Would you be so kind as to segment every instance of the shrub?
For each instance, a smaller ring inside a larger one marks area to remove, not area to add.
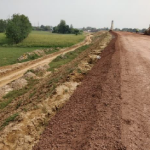
[[[12,41],[12,42],[17,44],[18,43],[20,42],[27,37],[31,30],[32,29],[30,21],[29,21],[28,17],[24,16],[25,15],[14,14],[12,17],[12,19],[8,20],[8,22],[6,30],[6,37]]]

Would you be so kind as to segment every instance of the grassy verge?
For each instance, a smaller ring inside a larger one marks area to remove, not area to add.
[[[30,79],[28,82],[28,86],[24,87],[23,89],[17,90],[12,91],[7,94],[3,97],[5,99],[1,102],[0,103],[0,110],[3,109],[9,105],[12,101],[13,100],[18,97],[28,92],[34,85],[38,83],[38,80],[36,80]]]
[[[70,62],[75,58],[82,52],[88,48],[89,46],[90,45],[86,45],[84,46],[83,46],[75,50],[76,51],[69,52],[62,56],[62,55],[59,56],[52,61],[49,65],[50,65],[50,69],[48,70],[53,71],[54,71],[55,68],[58,68],[65,64],[69,63]]]
[[[16,117],[20,115],[17,113],[14,114],[6,119],[5,120],[1,126],[0,125],[0,130],[1,130],[11,122],[15,121]]]
[[[7,99],[0,103],[0,109],[3,109],[12,102],[12,97],[11,99]]]
[[[18,58],[22,55],[27,52],[31,52],[37,49],[38,48],[33,47],[35,48],[24,48],[10,47],[0,47],[0,66],[10,65],[13,64],[18,63],[17,57]]]
[[[43,56],[37,56],[39,55],[35,54],[31,56],[28,56],[28,59],[26,59],[18,62],[20,63],[29,61],[37,59]],[[55,49],[48,52],[45,52],[46,55],[54,53],[59,51],[59,49]]]

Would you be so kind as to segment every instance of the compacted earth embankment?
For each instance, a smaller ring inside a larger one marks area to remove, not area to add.
[[[76,90],[67,103],[63,108],[59,110],[57,114],[52,118],[47,127],[41,136],[40,141],[34,146],[33,150],[126,150],[126,147],[122,144],[121,137],[121,91],[120,87],[121,83],[120,74],[120,52],[117,48],[116,42],[118,38],[117,34],[113,33],[113,39],[108,46],[102,53],[101,58],[94,66],[83,81],[82,83]]]
[[[90,45],[83,46],[73,51],[59,56],[50,63],[50,65],[42,66],[29,70],[20,78],[5,86],[5,88],[1,88],[0,103],[0,150],[31,150],[38,141],[40,136],[50,120],[60,110],[69,99],[75,90],[79,86],[83,80],[88,74],[89,71],[100,58],[99,56],[107,45],[108,45],[112,37],[108,32],[98,32],[93,35],[92,42]],[[7,90],[11,88],[10,87],[14,88],[9,91]]]
[[[38,143],[33,148],[33,150],[106,150],[150,150],[150,102],[150,42],[150,37],[132,33],[122,32],[113,33],[113,39],[101,54],[101,58],[94,66],[84,79],[82,83],[76,90],[67,103],[63,108],[59,110],[55,117],[52,118],[44,132],[42,134]]]

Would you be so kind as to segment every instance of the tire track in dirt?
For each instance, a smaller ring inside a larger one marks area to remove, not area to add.
[[[115,34],[116,38],[115,38],[110,42],[109,46],[105,49],[101,55],[101,58],[88,74],[87,76],[71,97],[70,100],[52,119],[45,130],[41,136],[39,143],[36,144],[33,150],[75,150],[126,150],[126,148],[122,145],[121,140],[121,106],[120,75],[120,53],[116,46],[117,35]]]
[[[18,65],[14,64],[16,65],[7,66],[3,67],[0,67],[0,71],[5,70],[3,69],[7,69],[6,73],[0,74],[0,87],[1,87],[19,78],[23,76],[23,75],[26,71],[31,69],[35,67],[41,66],[47,64],[48,64],[54,59],[61,54],[64,54],[68,52],[73,51],[78,48],[80,47],[91,43],[91,36],[93,35],[88,35],[85,40],[85,41],[71,47],[66,49],[64,49],[60,51],[46,56],[29,62],[22,63]]]

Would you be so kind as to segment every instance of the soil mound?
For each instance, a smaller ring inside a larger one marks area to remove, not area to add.
[[[6,85],[2,87],[0,87],[0,98],[1,98],[8,93],[14,90],[13,89],[10,85]]]
[[[24,76],[25,79],[35,79],[36,77],[36,75],[32,72],[28,71],[30,72],[27,72]]]
[[[23,88],[24,87],[28,84],[27,80],[23,79],[25,78],[22,78],[18,79],[11,83],[11,87],[15,90],[18,90]]]

